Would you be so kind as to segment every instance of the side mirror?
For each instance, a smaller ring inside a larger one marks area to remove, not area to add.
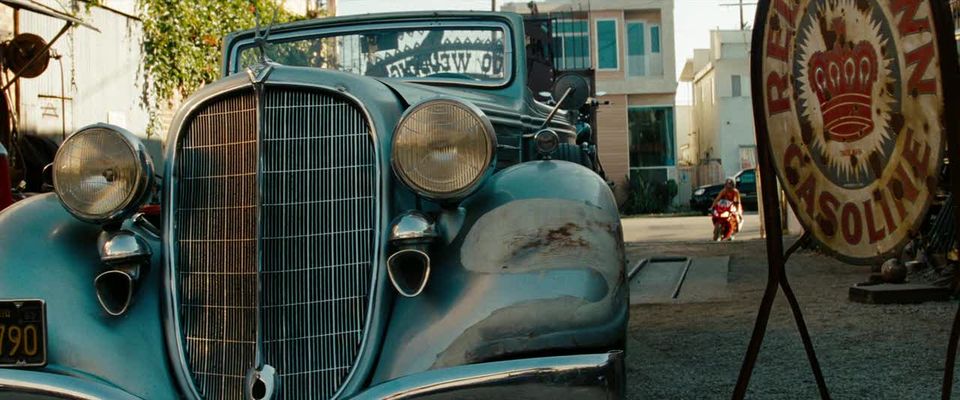
[[[572,111],[579,110],[587,101],[591,92],[589,82],[583,77],[573,73],[568,73],[559,77],[556,81],[553,88],[553,98],[560,103],[560,109],[567,111]],[[567,91],[573,89],[565,99],[563,96]]]

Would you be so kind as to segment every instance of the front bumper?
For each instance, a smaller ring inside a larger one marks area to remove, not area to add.
[[[602,354],[544,357],[474,364],[428,371],[398,378],[367,389],[351,399],[403,399],[426,398],[432,399],[495,398],[526,399],[621,399],[625,397],[624,353],[620,350]],[[124,400],[138,397],[105,382],[38,370],[0,369],[0,398],[49,399],[115,399]]]
[[[503,398],[518,399],[621,399],[625,397],[624,353],[620,350],[602,354],[546,357],[474,364],[428,371],[398,378],[370,388],[352,399],[412,399],[417,398],[440,399],[462,399],[466,398],[489,399]]]
[[[108,384],[47,371],[8,369],[0,369],[0,398],[33,399],[33,400],[52,399],[93,400],[103,399],[130,400],[137,399],[137,397]]]

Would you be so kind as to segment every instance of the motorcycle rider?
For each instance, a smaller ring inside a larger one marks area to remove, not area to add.
[[[722,200],[727,200],[733,203],[736,208],[737,223],[733,229],[734,233],[738,233],[742,224],[743,214],[742,216],[741,198],[740,193],[736,186],[734,179],[728,177],[725,181],[724,187],[714,200],[711,209],[715,207]]]

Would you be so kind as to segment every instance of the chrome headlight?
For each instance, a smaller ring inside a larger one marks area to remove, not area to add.
[[[53,163],[53,180],[55,190],[66,210],[83,221],[98,223],[114,221],[127,216],[137,209],[146,198],[153,181],[153,164],[143,144],[134,135],[119,127],[103,124],[98,124],[83,128],[69,137],[59,148]]]
[[[400,120],[393,138],[392,163],[396,175],[413,190],[426,197],[439,200],[457,199],[467,196],[478,187],[493,165],[495,159],[496,137],[490,120],[474,105],[452,99],[436,99],[423,102],[409,109]]]

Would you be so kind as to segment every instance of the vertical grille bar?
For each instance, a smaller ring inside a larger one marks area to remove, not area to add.
[[[182,139],[178,157],[178,207],[176,211],[180,308],[186,354],[198,391],[208,398],[241,398],[244,374],[251,368],[255,349],[256,265],[256,201],[257,141],[256,98],[251,92],[225,98],[203,109],[194,117]]]
[[[364,336],[376,248],[378,204],[376,153],[370,128],[364,114],[350,102],[325,92],[268,86],[261,96],[259,125],[257,119],[258,95],[251,91],[218,99],[199,111],[185,128],[177,153],[178,182],[175,239],[178,252],[176,271],[179,280],[180,320],[186,355],[198,392],[208,399],[242,398],[245,374],[256,366],[258,334],[262,341],[262,361],[275,368],[280,382],[278,399],[328,399],[338,392],[355,363]],[[257,297],[258,278],[260,290],[259,305]]]

